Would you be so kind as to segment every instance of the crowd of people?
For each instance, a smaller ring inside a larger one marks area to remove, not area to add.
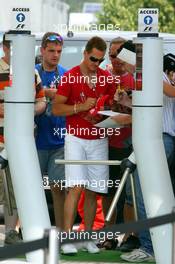
[[[48,175],[49,183],[53,200],[55,223],[57,227],[66,232],[72,230],[78,210],[82,220],[79,230],[101,229],[105,224],[105,218],[122,176],[119,166],[95,165],[55,165],[55,159],[79,160],[121,160],[129,156],[132,151],[132,92],[135,88],[135,81],[134,77],[135,65],[127,62],[122,56],[122,50],[127,49],[135,56],[135,47],[133,43],[121,38],[115,38],[110,42],[109,55],[110,62],[105,69],[100,68],[100,63],[104,60],[107,49],[107,44],[102,38],[95,36],[88,40],[85,47],[81,63],[70,69],[64,69],[59,63],[64,43],[62,36],[55,32],[48,32],[42,37],[41,48],[41,62],[37,63],[35,69],[35,120],[35,137],[41,171],[42,176]],[[168,54],[163,57],[163,87],[164,91],[163,124],[163,139],[174,192],[175,188],[174,174],[175,154],[175,90],[174,86],[175,76],[175,55]],[[121,246],[117,238],[107,239],[101,243],[92,241],[83,243],[82,247],[90,253],[99,253],[102,248],[122,251],[121,258],[129,262],[137,262],[154,261],[154,254],[149,230],[135,234],[126,234]],[[0,161],[1,169],[8,167],[8,154],[4,148],[3,129],[4,109],[3,105],[4,95],[4,88],[8,83],[6,77],[9,73],[10,63],[10,45],[4,36],[3,41],[4,56],[0,60],[0,74],[5,78],[1,81],[0,100],[0,137],[1,151]],[[20,224],[18,219],[17,208],[13,191],[12,182],[10,195],[13,202],[13,215],[9,215],[7,206],[2,174],[0,174],[0,200],[4,205],[5,239],[6,244],[21,242],[22,236],[18,231]],[[120,196],[116,209],[108,225],[125,222],[133,219],[133,205],[130,182],[128,180]],[[115,129],[102,130],[97,124],[103,120],[104,116],[98,113],[97,106],[102,98],[106,99],[100,110],[109,109],[121,113],[111,118],[116,122],[116,127],[120,127],[120,133]],[[137,169],[133,172],[136,189],[136,195],[138,215],[139,219],[146,219],[146,214]],[[62,245],[62,254],[77,254],[78,251],[75,244]],[[11,179],[10,172],[5,175]],[[70,75],[74,81],[70,80]]]

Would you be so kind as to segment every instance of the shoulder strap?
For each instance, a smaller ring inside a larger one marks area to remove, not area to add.
[[[41,79],[42,77],[42,72],[43,72],[41,64],[37,64],[36,66],[36,70],[37,69],[40,76]]]
[[[56,85],[58,85],[60,81],[61,72],[60,74],[61,67],[60,69],[59,65],[58,64],[55,72],[55,78],[56,82],[55,80]],[[36,65],[36,69],[37,69],[41,79],[42,81],[42,74],[44,70],[42,64],[38,64]]]

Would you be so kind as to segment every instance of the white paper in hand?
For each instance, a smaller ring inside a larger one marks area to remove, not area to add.
[[[108,110],[104,111],[98,111],[98,114],[104,115],[112,117],[113,116],[122,115],[126,115],[128,114],[117,112],[115,112],[111,110]]]
[[[122,128],[123,126],[119,124],[118,124],[112,119],[110,118],[112,117],[109,117],[104,120],[100,122],[95,125],[96,127],[109,128]]]

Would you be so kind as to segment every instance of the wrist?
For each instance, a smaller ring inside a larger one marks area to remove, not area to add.
[[[78,113],[84,111],[83,106],[84,105],[80,103],[78,104],[74,104],[74,113]]]
[[[77,114],[77,106],[76,102],[73,106],[73,113],[76,114]]]
[[[82,112],[83,110],[83,104],[79,103],[81,104],[77,104],[77,112]]]

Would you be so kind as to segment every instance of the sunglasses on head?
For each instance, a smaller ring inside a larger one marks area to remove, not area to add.
[[[95,56],[90,56],[89,59],[93,62],[97,62],[102,63],[104,60],[104,58],[99,59],[94,57]]]
[[[47,37],[46,40],[52,41],[56,41],[63,42],[63,38],[61,36],[57,35],[51,35]]]
[[[114,59],[118,56],[115,54],[109,54],[110,57]]]

